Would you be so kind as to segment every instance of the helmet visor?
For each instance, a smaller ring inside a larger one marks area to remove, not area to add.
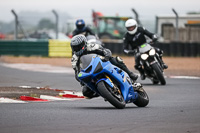
[[[77,29],[81,30],[82,29],[85,27],[85,24],[80,24],[82,25],[77,25]]]
[[[136,25],[128,27],[126,27],[128,31],[133,31],[136,27]]]
[[[83,49],[85,48],[83,47],[87,44],[83,41],[81,44],[77,45],[76,45],[72,47],[73,51],[77,52]]]

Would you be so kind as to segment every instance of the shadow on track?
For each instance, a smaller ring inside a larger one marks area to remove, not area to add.
[[[137,107],[133,105],[134,106],[128,106],[123,109],[115,109],[117,108],[110,106],[111,107],[106,107],[100,106],[102,107],[95,107],[97,106],[93,107],[73,107],[73,109],[77,109],[90,110],[121,110],[134,109],[141,109],[142,107]],[[145,108],[149,108],[150,107],[146,107],[144,108],[143,106],[144,110]]]

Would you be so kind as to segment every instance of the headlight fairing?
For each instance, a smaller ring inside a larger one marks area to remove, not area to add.
[[[156,52],[155,49],[152,48],[149,52],[150,57],[151,56],[155,55]]]
[[[103,68],[100,62],[99,62],[93,73],[96,74],[94,73],[98,73],[102,71],[103,69]]]
[[[144,60],[145,60],[150,56],[147,54],[141,54],[141,58]]]

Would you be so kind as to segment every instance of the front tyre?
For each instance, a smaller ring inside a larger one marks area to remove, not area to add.
[[[123,96],[118,92],[120,91],[114,91],[113,88],[112,88],[108,85],[106,85],[104,81],[100,81],[97,85],[97,88],[102,97],[103,97],[115,107],[119,109],[121,109],[125,108],[126,103],[125,102]]]
[[[164,76],[159,67],[157,63],[153,64],[152,63],[152,67],[154,72],[157,77],[157,78],[161,83],[163,85],[167,84],[166,83]]]

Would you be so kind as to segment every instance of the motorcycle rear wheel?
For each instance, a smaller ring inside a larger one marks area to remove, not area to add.
[[[160,82],[157,80],[153,80],[155,79],[152,80],[153,84],[158,84]]]
[[[117,95],[121,97],[119,98],[120,97],[116,97],[116,95],[112,90],[112,88],[108,85],[106,85],[104,81],[101,81],[97,84],[97,88],[102,97],[103,97],[110,103],[115,107],[118,109],[121,109],[125,108],[126,103],[125,102],[123,96],[120,94]]]
[[[136,106],[140,107],[144,107],[148,105],[149,101],[149,98],[145,90],[141,87],[140,89],[136,90],[138,94],[138,98],[133,102]]]
[[[161,83],[163,85],[167,84],[166,83],[164,76],[159,67],[157,63],[153,64],[152,63],[152,68],[153,68],[156,75],[158,79]]]

